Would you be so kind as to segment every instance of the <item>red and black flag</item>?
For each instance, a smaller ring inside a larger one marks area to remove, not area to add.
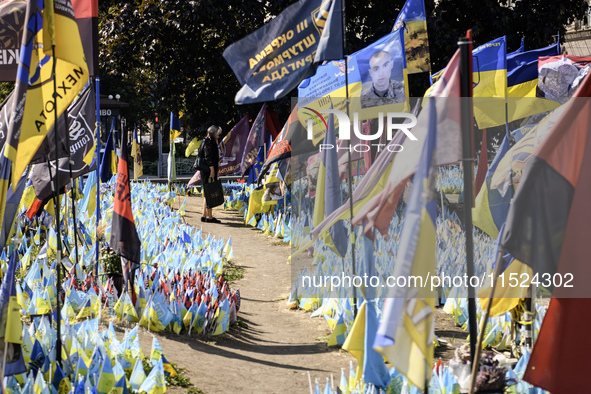
[[[317,151],[311,140],[307,138],[307,132],[299,120],[298,115],[298,106],[296,104],[283,128],[273,143],[268,153],[265,163],[261,169],[259,177],[263,177],[273,163],[298,155],[309,154]]]
[[[551,392],[562,393],[587,392],[589,385],[588,380],[587,361],[591,348],[591,342],[583,340],[591,323],[591,302],[588,281],[591,276],[589,233],[591,233],[591,120],[591,80],[588,75],[575,94],[556,116],[555,121],[543,142],[539,145],[527,166],[509,212],[502,243],[512,256],[531,267],[535,283],[553,290],[553,295],[524,377],[526,381]]]
[[[117,254],[123,258],[122,261],[127,260],[133,263],[140,264],[140,255],[141,243],[135,225],[131,204],[131,198],[129,182],[127,151],[125,143],[123,143],[120,150],[116,180],[116,184],[111,231],[110,246]],[[127,132],[123,131],[122,141],[127,141]],[[131,272],[131,265],[127,264],[123,268]]]

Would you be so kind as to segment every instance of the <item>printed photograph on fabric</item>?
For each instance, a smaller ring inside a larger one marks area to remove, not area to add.
[[[404,54],[404,51],[395,47],[401,44],[395,40],[391,40],[379,46],[371,46],[357,53],[357,59],[363,84],[360,99],[362,108],[367,108],[403,102],[405,101],[405,95],[404,76],[403,72],[405,59],[399,54]]]

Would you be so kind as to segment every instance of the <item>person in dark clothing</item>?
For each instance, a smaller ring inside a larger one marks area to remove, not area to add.
[[[202,176],[202,180],[203,184],[217,180],[218,174],[219,160],[218,139],[222,130],[220,127],[212,125],[208,128],[206,137],[203,142],[204,146],[204,156],[206,164],[210,167],[209,179],[207,176]],[[202,222],[221,223],[220,221],[212,216],[212,209],[208,209],[206,201],[204,198],[203,207],[203,215],[201,219]]]

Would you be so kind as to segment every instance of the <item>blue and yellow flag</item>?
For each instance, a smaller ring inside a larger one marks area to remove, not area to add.
[[[537,98],[538,74],[538,58],[546,56],[555,56],[560,54],[560,46],[558,40],[556,43],[546,47],[520,53],[507,54],[507,78],[508,116],[510,121],[555,109],[561,104],[558,102],[541,98]]]
[[[147,394],[162,394],[166,392],[166,384],[163,366],[162,359],[160,359],[151,371],[142,384],[138,392],[143,392]]]
[[[514,194],[513,184],[504,190],[491,187],[492,178],[501,161],[510,148],[509,136],[505,136],[486,174],[485,181],[475,200],[475,206],[472,213],[474,225],[488,234],[491,238],[496,239],[499,234],[499,230],[506,220],[510,205],[511,200]]]
[[[175,116],[174,112],[171,112],[170,117],[170,141],[171,143],[177,138],[181,135],[180,117]]]
[[[252,184],[257,182],[259,178],[259,174],[261,173],[261,169],[263,165],[265,152],[263,147],[258,148],[258,153],[255,161],[249,171],[249,174],[247,179],[247,183]]]
[[[87,298],[83,306],[80,310],[76,317],[77,320],[83,320],[87,318],[92,316],[91,301],[90,297],[87,297]]]
[[[474,116],[480,129],[503,125],[506,123],[506,110],[505,99],[507,95],[507,67],[506,44],[505,36],[503,36],[480,46],[473,50],[473,78]]]
[[[358,361],[357,371],[355,372],[356,380],[363,380],[366,384],[370,383],[379,388],[384,388],[388,386],[390,378],[382,355],[372,348],[376,331],[378,321],[374,302],[365,300],[360,308],[350,333],[343,345],[343,349],[352,354]]]
[[[328,128],[323,142],[324,146],[332,146],[332,149],[323,149],[318,174],[314,207],[313,224],[315,227],[323,221],[328,216],[342,205],[341,190],[341,181],[339,175],[334,118],[334,114],[328,115]],[[337,221],[324,236],[324,244],[331,249],[341,257],[345,257],[347,250],[349,237],[344,225],[343,221]]]
[[[130,385],[134,391],[139,391],[139,390],[143,383],[146,379],[146,375],[143,366],[142,360],[138,358],[136,362],[129,380]]]
[[[400,12],[394,24],[392,31],[402,28],[404,32],[404,38],[407,68],[409,74],[427,72],[431,72],[429,47],[427,30],[426,13],[424,0],[407,0]]]
[[[153,340],[151,353],[150,358],[152,365],[156,365],[160,359],[162,361],[164,373],[166,377],[170,376],[174,377],[177,376],[177,373],[172,365],[166,358],[164,355],[163,350],[156,337],[154,337]]]
[[[236,104],[245,104],[276,100],[284,96],[296,87],[305,78],[309,76],[313,64],[327,60],[343,58],[341,0],[302,0],[290,6],[270,22],[253,33],[226,48],[223,55],[235,74],[242,87],[235,97]]]
[[[327,346],[331,346],[342,345],[346,339],[347,329],[346,325],[344,321],[344,313],[340,313],[337,320],[336,324],[328,340]]]
[[[426,287],[398,287],[390,289],[384,307],[384,317],[378,329],[373,347],[386,357],[391,364],[422,392],[425,388],[425,384],[431,377],[434,354],[434,291]],[[396,277],[409,275],[425,277],[436,274],[436,231],[435,223],[437,208],[435,201],[431,198],[435,183],[433,158],[437,145],[437,115],[434,99],[430,99],[427,106],[429,117],[427,139],[423,147],[418,168],[415,175],[400,241],[401,248],[398,253],[394,273]]]
[[[321,114],[326,113],[331,109],[345,112],[356,113],[356,120],[375,119],[388,112],[405,112],[409,110],[408,98],[409,94],[408,79],[403,28],[399,29],[384,36],[362,49],[349,56],[345,71],[345,60],[329,62],[318,67],[315,75],[303,81],[298,88],[297,119],[308,132],[308,138],[315,146],[323,140],[326,129],[326,122]],[[339,117],[339,139],[349,129]],[[349,96],[357,99],[350,101],[348,110],[347,108],[346,92],[348,88]],[[297,139],[306,138],[305,134]]]
[[[111,361],[108,357],[105,357],[100,373],[98,380],[97,388],[100,393],[109,393],[111,389],[115,386],[116,381],[114,373],[112,368]]]
[[[55,372],[53,376],[52,383],[54,387],[58,393],[64,393],[69,392],[71,388],[71,384],[69,379],[64,373],[58,363],[55,367]]]

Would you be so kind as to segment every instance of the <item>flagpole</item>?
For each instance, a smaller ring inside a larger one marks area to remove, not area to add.
[[[98,275],[99,255],[100,256],[98,231],[100,216],[100,159],[101,139],[100,102],[100,79],[97,75],[95,78],[96,102],[96,211],[95,216],[96,218],[95,239],[96,237],[95,254],[96,263],[95,268],[95,276]]]
[[[461,105],[461,120],[463,135],[463,159],[464,181],[464,220],[466,253],[467,275],[470,280],[474,275],[473,243],[472,206],[473,197],[472,194],[472,183],[473,179],[471,146],[472,114],[471,107],[472,103],[471,96],[471,54],[470,50],[471,40],[467,37],[463,37],[459,39],[460,55]],[[470,353],[472,364],[477,363],[474,358],[476,354],[477,328],[475,290],[471,285],[471,281],[468,279],[468,300],[470,347]]]
[[[489,317],[498,277],[501,273],[503,263],[502,258],[505,253],[504,248],[501,246],[498,251],[496,261],[496,263],[490,294],[484,316],[482,320],[476,348],[475,358],[479,361],[482,348],[481,345],[484,337],[486,325]],[[479,369],[479,362],[477,363],[472,363],[471,381],[470,384],[469,394],[473,394],[476,387],[476,380]],[[501,237],[502,233],[498,235]]]
[[[351,230],[350,235],[352,266],[352,277],[356,276],[355,240],[355,230],[353,226],[353,202],[352,179],[351,145],[351,141],[349,138],[348,143],[348,171],[349,175],[348,180],[348,188],[350,207],[350,226]],[[343,39],[342,43],[343,55],[345,59],[345,80],[346,104],[347,116],[349,116],[350,109],[349,104],[348,68],[348,60],[346,42],[346,24],[345,7],[346,3],[345,0],[341,0],[342,20],[342,35]],[[355,288],[353,288],[353,315],[356,316],[357,312],[357,300]]]
[[[61,353],[62,346],[61,341],[61,322],[60,293],[59,288],[61,281],[61,256],[62,250],[60,225],[60,221],[58,179],[59,161],[58,146],[59,142],[58,135],[58,115],[57,110],[54,110],[54,138],[55,150],[56,172],[53,184],[56,226],[57,246],[57,254],[56,269],[57,273],[56,290],[57,305],[56,306],[57,319],[56,324],[56,333],[57,337],[56,342],[56,362],[61,367],[62,356]],[[57,101],[59,96],[57,92],[56,67],[57,62],[55,55],[55,39],[52,33],[52,62],[53,88],[54,108],[57,108]],[[50,6],[53,7],[52,2]]]
[[[79,257],[78,256],[78,243],[77,231],[76,208],[76,203],[74,193],[75,187],[75,183],[73,177],[72,170],[72,166],[73,162],[71,158],[69,150],[68,151],[68,156],[69,170],[71,193],[72,211],[73,225],[74,239],[75,261],[74,265],[77,265]],[[56,171],[59,170],[59,164],[56,168]]]

